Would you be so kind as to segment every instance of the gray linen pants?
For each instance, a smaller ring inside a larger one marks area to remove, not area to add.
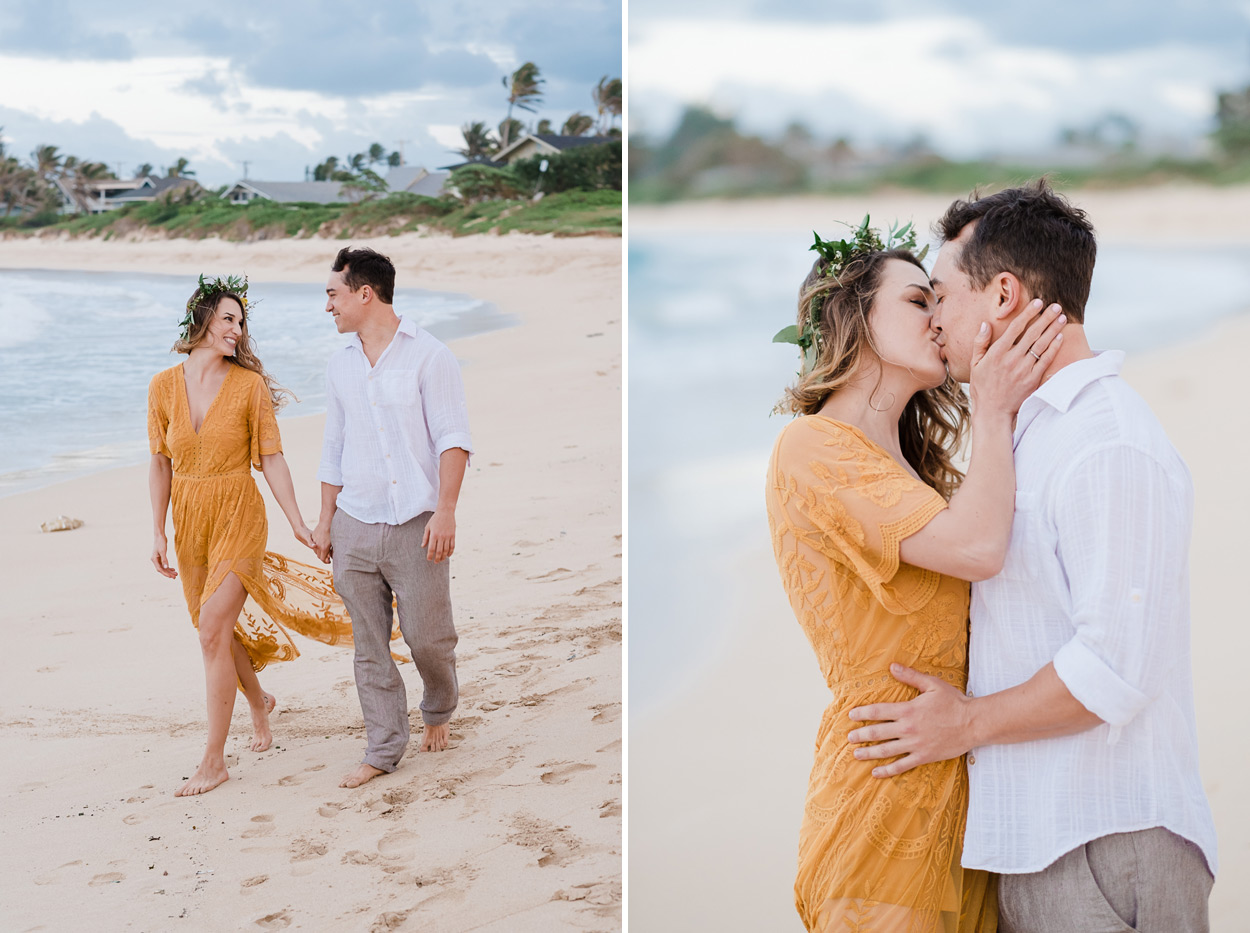
[[[420,707],[425,724],[433,726],[448,722],[459,701],[455,661],[456,634],[451,611],[449,559],[438,563],[428,560],[420,541],[432,513],[425,513],[401,525],[363,523],[339,509],[332,520],[331,531],[333,582],[351,618],[355,651],[354,673],[367,735],[365,763],[385,772],[394,771],[408,744],[410,733],[406,685],[390,653],[394,597],[401,631],[424,685]]]
[[[1209,930],[1208,899],[1213,880],[1201,850],[1191,842],[1163,828],[1102,836],[1070,851],[1042,871],[1028,874],[1004,874],[999,877],[999,933],[1204,933]]]

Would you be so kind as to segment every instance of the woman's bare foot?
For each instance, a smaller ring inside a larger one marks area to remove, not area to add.
[[[422,739],[419,751],[441,751],[447,749],[449,737],[449,725],[445,723],[434,727],[426,723],[423,728]]]
[[[361,763],[349,774],[340,782],[340,787],[353,788],[360,786],[374,778],[382,774],[387,773],[364,763]]]
[[[176,792],[175,796],[188,796],[202,794],[212,790],[229,779],[229,775],[224,762],[210,764],[203,761],[193,776]]]
[[[259,710],[250,707],[252,717],[254,737],[250,747],[253,752],[262,752],[268,749],[272,743],[272,736],[268,719],[269,715],[276,707],[276,698],[270,694],[263,693],[263,707]]]

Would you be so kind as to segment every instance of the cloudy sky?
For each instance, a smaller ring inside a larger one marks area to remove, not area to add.
[[[537,63],[547,83],[538,114],[513,113],[526,121],[547,116],[558,127],[571,112],[592,113],[591,90],[601,77],[622,75],[620,0],[382,0],[350,5],[322,0],[218,0],[211,4],[137,0],[121,5],[82,0],[0,0],[0,121],[6,146],[23,159],[42,142],[128,173],[144,161],[162,167],[185,155],[203,183],[213,186],[238,180],[245,159],[254,180],[302,180],[305,168],[332,154],[342,158],[376,140],[392,151],[403,145],[406,162],[431,167],[453,163],[461,124],[479,119],[494,127],[504,118],[507,106],[501,78],[527,60]]]
[[[630,118],[632,131],[660,137],[670,131],[685,104],[704,104],[755,132],[775,134],[796,118],[827,139],[843,134],[861,143],[900,141],[922,134],[943,151],[959,156],[1028,150],[1052,144],[1062,127],[1084,128],[1110,112],[1128,116],[1155,143],[1182,146],[1212,128],[1216,90],[1250,85],[1250,0],[1051,0],[1045,3],[996,0],[879,0],[869,3],[840,0],[632,0],[629,13]]]

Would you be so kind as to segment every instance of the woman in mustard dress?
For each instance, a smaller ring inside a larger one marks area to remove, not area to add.
[[[249,701],[254,731],[252,751],[265,751],[273,741],[267,718],[276,701],[261,688],[257,674],[268,662],[299,656],[285,628],[328,643],[350,640],[350,624],[325,572],[266,551],[267,525],[265,505],[250,470],[260,468],[299,541],[311,547],[311,534],[299,512],[289,471],[284,459],[275,414],[282,395],[256,358],[247,329],[246,280],[206,281],[202,278],[188,305],[181,338],[173,347],[188,360],[154,376],[149,389],[150,488],[155,532],[152,562],[163,576],[181,579],[192,622],[197,626],[206,674],[209,734],[203,758],[194,775],[177,791],[178,796],[205,793],[229,779],[223,753],[238,686]],[[172,501],[176,571],[167,560],[166,516]],[[299,595],[309,604],[305,609],[292,604]]]
[[[872,762],[858,761],[848,740],[851,709],[868,703],[908,700],[917,692],[891,677],[890,664],[901,663],[966,689],[969,583],[996,573],[1007,548],[1014,502],[1012,431],[1014,412],[1037,385],[1058,344],[1062,319],[1056,309],[1022,317],[990,348],[986,328],[973,355],[971,425],[973,447],[966,477],[951,460],[969,417],[968,399],[946,372],[939,333],[929,326],[934,293],[920,260],[908,249],[887,249],[865,220],[851,240],[814,246],[821,254],[800,290],[798,325],[777,337],[803,346],[803,371],[780,407],[800,415],[781,430],[769,467],[766,498],[775,557],[793,609],[815,652],[832,697],[820,723],[801,830],[795,904],[808,931],[906,931],[910,933],[992,933],[997,927],[993,877],[960,867],[968,788],[963,758],[923,765],[892,778],[874,778]]]

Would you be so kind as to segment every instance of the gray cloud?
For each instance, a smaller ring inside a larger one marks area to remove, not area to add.
[[[163,0],[135,0],[127,6],[127,33],[116,33],[117,15],[107,6],[83,0],[0,0],[0,49],[47,57],[92,58],[195,54],[227,57],[242,78],[264,86],[354,97],[429,87],[483,89],[497,84],[505,71],[480,49],[485,45],[513,50],[518,62],[533,59],[550,78],[575,84],[592,83],[605,73],[620,75],[620,0],[587,0],[572,3],[549,0],[471,0],[442,6],[413,0],[376,0],[371,4],[345,7],[336,0],[217,0],[210,14],[201,7],[171,5]]]
[[[1250,11],[1240,0],[1188,0],[1184,3],[1143,3],[1138,0],[1053,0],[1045,5],[997,0],[880,0],[869,5],[858,0],[789,0],[781,4],[763,0],[633,0],[630,5],[631,24],[641,26],[650,20],[667,18],[750,19],[779,22],[856,23],[953,15],[977,20],[996,40],[1017,46],[1053,48],[1073,52],[1109,52],[1176,42],[1207,45],[1245,59],[1250,31]],[[908,50],[900,48],[900,58],[905,59]]]
[[[120,168],[123,175],[145,162],[156,165],[173,163],[182,154],[159,147],[149,141],[136,139],[128,135],[122,127],[96,113],[82,122],[45,120],[16,109],[0,106],[0,120],[6,147],[23,160],[39,145],[49,144],[57,146],[63,155],[74,155],[84,160],[102,161],[115,171]]]
[[[1,0],[0,5],[0,49],[26,54],[41,54],[70,59],[130,59],[135,52],[130,37],[116,28],[117,15],[110,15],[106,23],[97,25],[91,21],[91,17],[83,16],[82,4],[73,0],[40,0],[36,3],[16,0]]]

